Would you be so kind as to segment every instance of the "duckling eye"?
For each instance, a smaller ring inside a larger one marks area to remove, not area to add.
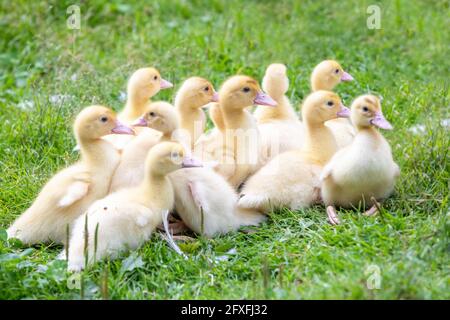
[[[336,69],[335,72],[337,75],[339,73],[339,69]]]
[[[328,100],[327,105],[331,107],[332,106],[335,104],[331,101],[329,101]]]
[[[149,116],[154,117],[155,116],[155,112],[151,112],[150,111]]]
[[[178,161],[180,158],[180,154],[177,152],[172,152],[171,155],[170,154],[172,160],[174,161]]]
[[[368,112],[369,110],[370,109],[366,106],[365,105],[362,109],[364,112]]]
[[[154,78],[152,79],[157,80],[158,78],[158,76],[154,76]]]
[[[248,93],[250,90],[250,88],[248,87],[244,87],[242,90],[243,92]]]
[[[109,119],[105,116],[104,116],[100,118],[100,121],[104,123],[106,123],[108,120]]]
[[[209,91],[209,87],[205,87],[204,90],[204,91],[208,92]]]

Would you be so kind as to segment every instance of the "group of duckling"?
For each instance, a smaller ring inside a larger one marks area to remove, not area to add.
[[[340,223],[335,207],[364,207],[366,215],[373,215],[380,209],[378,201],[390,196],[400,171],[393,159],[389,144],[377,129],[393,129],[382,113],[379,97],[372,95],[362,95],[354,100],[350,110],[344,106],[339,96],[331,90],[341,82],[354,80],[336,61],[326,60],[317,65],[311,75],[312,92],[303,101],[300,120],[286,95],[289,86],[286,65],[274,63],[268,67],[262,81],[262,90],[256,80],[244,75],[233,76],[225,81],[217,93],[209,81],[199,77],[188,78],[179,89],[173,103],[149,101],[159,90],[173,87],[155,68],[143,68],[136,71],[128,81],[126,106],[119,114],[104,106],[87,106],[75,117],[74,132],[81,157],[78,162],[59,172],[45,185],[32,205],[8,228],[8,236],[29,245],[52,241],[67,246],[61,254],[67,257],[69,270],[78,271],[104,257],[113,258],[126,249],[135,249],[142,245],[163,222],[167,227],[167,213],[172,212],[170,228],[176,233],[186,228],[208,237],[237,230],[242,226],[260,224],[271,211],[281,207],[297,210],[321,203],[325,204],[328,221],[334,225]],[[207,121],[206,109],[215,128],[205,132]],[[259,105],[255,111],[250,110],[253,105]]]

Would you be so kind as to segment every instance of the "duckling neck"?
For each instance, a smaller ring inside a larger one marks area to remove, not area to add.
[[[180,112],[188,114],[194,111],[199,109],[201,106],[197,101],[194,101],[197,99],[189,99],[188,97],[184,98],[183,96],[179,97],[175,97],[175,106]]]
[[[78,139],[78,143],[80,147],[81,158],[83,163],[85,163],[88,167],[92,167],[106,169],[108,170],[117,165],[117,161],[119,154],[117,150],[109,142],[104,140],[100,138],[100,139],[91,140],[85,139]]]
[[[251,123],[249,121],[249,113],[245,109],[237,108],[233,108],[232,106],[228,106],[226,103],[220,104],[221,113],[223,117],[225,129],[247,129],[251,127]]]
[[[195,126],[199,124],[200,122],[201,126],[206,116],[201,108],[194,108],[186,109],[183,107],[178,107],[180,119],[180,127],[183,129],[187,130],[191,133],[191,137],[193,135],[195,130]],[[203,131],[203,128],[201,128],[201,131]]]
[[[267,106],[258,106],[258,123],[262,123],[274,120],[297,120],[297,117],[294,110],[293,110],[287,97],[284,95],[273,99],[277,102],[277,106],[273,107]]]
[[[157,208],[170,210],[173,204],[174,200],[174,196],[173,189],[171,183],[169,179],[166,175],[162,175],[153,173],[149,173],[144,180],[140,186],[140,190],[142,190],[143,203],[148,207],[153,206]]]
[[[373,147],[383,140],[383,136],[382,135],[376,128],[372,127],[366,127],[356,126],[357,133],[358,135],[362,135],[369,136],[371,141],[373,141],[374,145]]]
[[[315,78],[311,80],[311,85],[312,91],[324,90],[331,91],[336,87],[324,79]]]
[[[334,136],[331,130],[322,123],[312,123],[305,120],[305,142],[303,150],[304,153],[309,160],[320,165],[325,165],[326,162],[328,162],[337,150],[337,144]]]
[[[133,120],[139,118],[145,111],[146,106],[150,103],[150,99],[143,99],[133,94],[131,94],[128,99],[126,103],[125,107],[122,113],[128,120]]]

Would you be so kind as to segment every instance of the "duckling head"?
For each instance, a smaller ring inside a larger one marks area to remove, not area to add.
[[[156,94],[162,89],[170,88],[173,87],[172,83],[162,78],[158,70],[154,68],[149,67],[147,68],[141,68],[134,72],[130,78],[128,82],[127,90],[128,96],[141,101],[146,101]]]
[[[99,106],[95,105],[84,108],[77,116],[74,125],[75,134],[78,139],[87,140],[95,140],[109,134],[135,134],[132,129],[118,121],[115,112],[108,108],[103,106]]]
[[[355,80],[349,73],[345,72],[339,63],[333,60],[325,60],[318,64],[314,69],[311,75],[311,83],[313,91],[322,90],[333,90],[334,87],[341,82],[346,81],[350,81]]]
[[[356,98],[351,107],[351,119],[353,124],[358,128],[366,128],[370,127],[375,126],[382,129],[389,130],[393,129],[392,125],[387,121],[382,112],[381,105],[379,98],[373,95],[364,95]]]
[[[146,166],[147,170],[153,175],[160,175],[164,176],[176,170],[183,168],[202,167],[201,163],[197,160],[188,156],[185,156],[185,152],[183,147],[181,144],[173,142],[163,142],[158,144],[151,148],[147,156],[146,162]]]
[[[133,123],[133,126],[148,127],[154,129],[163,133],[164,134],[169,134],[178,128],[179,122],[177,114],[174,107],[169,103],[161,101],[150,103],[146,109],[145,113],[138,119]]]
[[[277,105],[276,101],[262,91],[257,81],[250,77],[241,75],[237,75],[230,78],[223,83],[219,93],[219,103],[223,102],[226,106],[226,108],[237,109],[243,109],[254,104],[259,105],[275,106]]]
[[[266,70],[265,75],[262,81],[262,87],[265,92],[269,93],[272,97],[276,99],[284,95],[288,91],[289,85],[289,80],[286,73],[287,69],[284,64],[275,63],[268,66]]]
[[[310,94],[305,100],[302,107],[302,118],[310,124],[320,124],[338,117],[350,117],[350,110],[342,104],[342,102],[339,96],[333,92],[324,90],[320,90]]]
[[[203,78],[199,77],[191,77],[184,81],[181,87],[176,94],[175,103],[176,106],[185,106],[193,109],[197,109],[211,102],[218,102],[218,93],[214,89],[213,85],[207,80]]]

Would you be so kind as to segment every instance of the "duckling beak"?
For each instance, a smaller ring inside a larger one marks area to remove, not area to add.
[[[211,101],[214,102],[218,102],[219,100],[219,96],[218,92],[214,91]]]
[[[162,78],[161,79],[160,83],[160,87],[161,91],[163,89],[172,88],[173,86],[174,85],[170,82]]]
[[[186,168],[201,167],[203,166],[200,160],[199,160],[195,158],[190,156],[187,156],[183,159],[182,164],[182,168]]]
[[[147,121],[144,117],[141,117],[136,120],[136,121],[132,123],[132,126],[142,127],[146,127],[148,126],[148,122]]]
[[[350,109],[345,106],[342,103],[341,105],[341,109],[337,112],[337,116],[340,117],[345,118],[349,118],[351,114]]]
[[[275,107],[277,104],[277,102],[271,97],[265,93],[261,92],[258,92],[253,102],[255,103],[253,104],[260,105],[271,106]]]
[[[350,74],[344,71],[342,76],[341,77],[341,81],[345,82],[346,81],[353,81],[354,79]]]
[[[111,131],[111,133],[118,134],[127,134],[134,135],[135,133],[132,129],[124,124],[117,120],[115,125],[116,125]]]
[[[377,112],[374,118],[370,120],[370,123],[375,126],[382,129],[388,130],[392,130],[393,128],[391,124],[387,121],[381,112]]]

